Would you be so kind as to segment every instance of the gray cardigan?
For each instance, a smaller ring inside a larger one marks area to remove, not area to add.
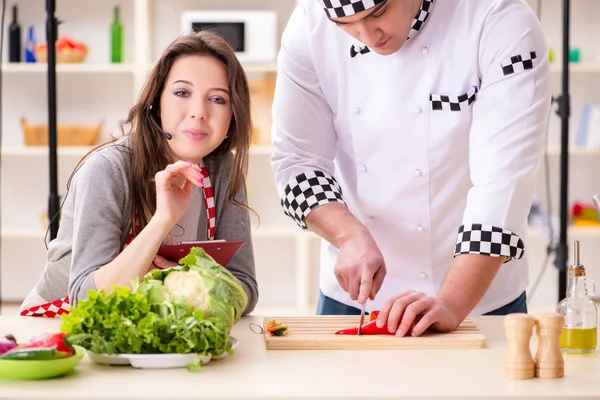
[[[117,144],[105,147],[90,155],[75,174],[61,212],[61,219],[57,238],[49,244],[46,266],[35,287],[20,309],[39,305],[40,297],[49,302],[69,295],[70,305],[75,306],[78,300],[85,299],[90,288],[96,290],[94,282],[95,271],[115,259],[123,249],[131,227],[130,175],[131,171],[129,148],[126,139]],[[251,312],[255,308],[258,298],[258,287],[255,274],[254,258],[249,211],[232,204],[227,199],[227,192],[234,156],[231,152],[222,158],[216,168],[207,167],[213,189],[216,210],[216,228],[215,239],[245,242],[226,267],[240,280],[248,296],[249,302],[244,314]],[[207,218],[202,189],[195,187],[190,208],[171,232],[179,238],[175,241],[207,240]],[[235,198],[247,205],[246,187]]]

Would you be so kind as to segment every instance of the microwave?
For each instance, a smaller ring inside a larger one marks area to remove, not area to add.
[[[272,62],[276,60],[277,54],[277,12],[270,10],[263,10],[243,11],[239,10],[201,11],[190,10],[182,12],[182,32],[187,33],[208,29],[215,31],[223,37],[232,47],[241,62]]]

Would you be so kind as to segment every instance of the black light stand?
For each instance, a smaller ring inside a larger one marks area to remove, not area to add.
[[[560,195],[559,216],[560,218],[559,241],[555,249],[555,265],[559,271],[558,288],[558,302],[566,296],[567,282],[568,245],[567,241],[568,217],[568,207],[569,153],[569,129],[570,107],[569,82],[569,62],[570,10],[570,0],[563,0],[563,38],[562,77],[562,94],[555,100],[559,103],[557,112],[561,119],[561,146],[560,169]]]
[[[46,25],[47,47],[47,72],[48,94],[48,130],[49,135],[48,139],[49,147],[49,183],[48,216],[50,223],[50,240],[56,238],[58,230],[60,202],[58,192],[57,142],[57,116],[56,93],[56,45],[58,26],[58,20],[54,17],[55,9],[55,0],[46,0],[46,10],[47,14]]]

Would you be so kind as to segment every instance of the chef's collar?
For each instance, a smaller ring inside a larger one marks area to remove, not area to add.
[[[417,33],[421,30],[428,18],[435,0],[422,0],[420,8],[413,20],[407,40],[415,37]],[[367,3],[372,4],[369,8],[381,3],[386,0],[364,0],[360,1],[352,0],[319,0],[325,8],[326,13],[332,18],[336,18],[336,15],[331,16],[331,12],[337,13],[337,7],[328,7],[328,5],[332,5],[332,1],[336,4],[359,3]],[[350,54],[352,58],[359,54],[366,54],[371,50],[362,43],[358,43],[351,46]],[[345,14],[349,16],[353,14]]]
[[[425,23],[428,18],[430,13],[431,13],[431,9],[435,0],[422,0],[420,8],[413,20],[410,32],[407,39],[413,38],[420,30]]]

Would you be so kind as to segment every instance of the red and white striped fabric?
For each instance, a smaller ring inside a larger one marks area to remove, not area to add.
[[[49,318],[59,317],[63,314],[68,314],[69,312],[70,305],[68,296],[63,298],[47,303],[32,307],[28,309],[21,311],[20,316],[46,317],[51,317]],[[216,229],[216,214],[213,190],[208,172],[205,167],[201,167],[201,171],[204,177],[203,180],[203,189],[207,214],[207,234],[208,240],[214,240]],[[131,234],[127,240],[127,245],[131,240]]]
[[[211,183],[208,172],[205,167],[201,167],[201,172],[204,176],[203,181],[203,189],[205,200],[205,204],[207,212],[207,234],[208,240],[213,240],[215,236],[216,228],[216,217],[215,202],[213,193],[213,189]]]

